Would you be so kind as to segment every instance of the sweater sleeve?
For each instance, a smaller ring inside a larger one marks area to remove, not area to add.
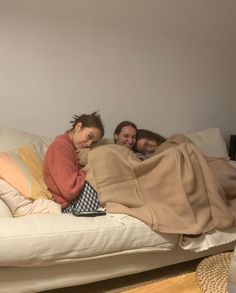
[[[50,146],[46,155],[45,159],[45,163],[47,166],[46,178],[49,172],[51,179],[51,184],[48,185],[56,184],[56,189],[60,192],[60,196],[64,197],[68,201],[73,200],[79,193],[83,186],[85,182],[85,172],[81,168],[79,164],[74,150],[72,146],[68,142],[64,141],[60,141],[55,144]]]

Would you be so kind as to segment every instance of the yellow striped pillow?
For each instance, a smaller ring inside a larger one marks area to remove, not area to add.
[[[6,181],[11,185],[24,196],[33,200],[41,198],[52,198],[51,193],[47,189],[44,179],[43,174],[43,150],[41,144],[32,144],[34,145],[24,146],[12,151],[0,152],[0,177]]]

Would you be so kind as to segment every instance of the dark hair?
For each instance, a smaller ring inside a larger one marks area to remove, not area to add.
[[[157,133],[153,132],[149,130],[143,129],[138,129],[137,132],[136,142],[141,139],[144,138],[151,140],[156,141],[158,145],[162,144],[165,140],[166,142],[166,138],[165,138]]]
[[[90,114],[75,115],[71,118],[74,119],[69,122],[72,124],[72,128],[69,130],[73,130],[79,122],[80,123],[82,124],[82,128],[85,127],[93,127],[99,129],[101,132],[103,138],[104,134],[104,128],[100,115],[96,112],[94,112]]]
[[[129,126],[135,129],[137,133],[137,127],[133,122],[129,121],[123,121],[119,123],[116,127],[114,133],[114,141],[116,144],[115,135],[118,135],[121,131],[123,127]]]

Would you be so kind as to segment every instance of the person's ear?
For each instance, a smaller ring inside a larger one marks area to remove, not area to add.
[[[78,122],[75,127],[75,131],[77,132],[81,130],[82,126],[82,123],[80,122]]]
[[[118,137],[118,136],[116,133],[114,136],[114,140],[116,144]]]

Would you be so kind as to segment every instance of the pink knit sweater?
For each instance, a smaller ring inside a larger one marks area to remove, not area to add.
[[[46,153],[44,160],[44,176],[46,184],[49,190],[52,194],[54,199],[57,203],[61,204],[62,208],[67,207],[70,202],[78,195],[85,182],[85,172],[81,168],[78,161],[73,144],[69,136],[68,131],[62,135],[57,136],[53,142],[50,145]]]

